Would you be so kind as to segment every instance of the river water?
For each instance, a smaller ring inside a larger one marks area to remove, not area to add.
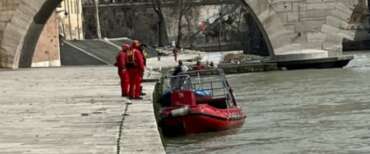
[[[170,138],[165,139],[167,153],[226,153],[277,154],[296,153],[300,154],[307,153],[356,153],[370,154],[370,52],[350,52],[356,57],[345,69],[331,69],[284,71],[245,74],[227,76],[233,87],[240,105],[248,116],[244,125],[239,129],[218,132],[199,134],[190,136]]]

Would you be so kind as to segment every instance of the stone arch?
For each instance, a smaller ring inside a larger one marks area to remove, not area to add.
[[[330,56],[337,56],[341,54],[342,46],[341,48],[343,38],[349,39],[353,38],[353,33],[345,29],[349,24],[349,18],[353,12],[353,8],[351,4],[356,4],[360,0],[341,0],[324,2],[320,1],[309,2],[305,0],[281,0],[277,1],[265,0],[241,0],[251,11],[267,45],[270,54],[273,60],[278,61],[300,60],[320,58],[326,58]],[[0,3],[12,3],[13,8],[5,14],[7,19],[5,24],[0,22],[0,67],[14,68],[30,66],[36,43],[44,24],[61,0],[2,0]],[[315,26],[307,26],[304,19],[311,18],[317,20],[317,23],[311,23]],[[310,51],[305,49],[313,49],[331,53],[324,54]]]
[[[0,43],[1,47],[5,47],[2,51],[1,67],[15,68],[22,67],[30,67],[35,47],[39,36],[43,28],[45,23],[53,11],[62,0],[40,0],[36,1],[22,0],[16,0],[18,7],[14,10],[14,14],[10,18],[11,20],[3,31],[4,33]],[[274,18],[274,13],[272,9],[269,9],[269,5],[267,0],[241,0],[251,11],[263,36],[266,41],[268,49],[270,55],[274,55],[274,49],[279,42],[270,42],[269,35],[271,35],[273,28],[279,29],[283,28],[279,22],[278,18]],[[269,24],[267,26],[262,26],[265,24]],[[270,24],[272,22],[278,24]],[[264,28],[268,28],[265,32]]]
[[[262,36],[265,41],[265,42],[268,52],[269,55],[272,56],[274,55],[273,48],[270,40],[267,33],[264,28],[263,25],[259,19],[256,13],[246,1],[242,0],[241,0],[244,5],[246,6],[247,10],[249,10],[252,17],[256,25]]]
[[[272,59],[277,62],[282,61],[317,59],[342,56],[342,45],[343,37],[351,41],[354,37],[354,32],[349,30],[348,29],[350,18],[354,10],[355,5],[359,3],[362,0],[338,0],[329,2],[297,0],[296,1],[286,0],[273,1],[269,0],[243,0],[254,13],[259,22],[260,30],[264,34],[264,38],[271,47],[272,49],[273,55]]]
[[[37,41],[44,26],[46,22],[49,18],[53,11],[62,0],[39,0],[35,1],[25,0],[5,0],[3,2],[5,7],[10,7],[10,8],[4,16],[7,16],[7,19],[2,30],[0,27],[0,32],[2,32],[2,35],[0,35],[0,67],[12,68],[27,67],[31,67],[32,58]]]
[[[21,50],[19,63],[19,67],[30,67],[32,63],[32,59],[38,39],[43,29],[45,24],[51,15],[52,13],[61,1],[59,0],[48,0],[41,6],[40,10],[36,13],[30,26],[24,38],[23,45],[22,49]]]
[[[276,55],[274,51],[274,49],[278,47],[281,42],[273,41],[275,40],[270,37],[273,36],[279,36],[285,33],[283,33],[277,34],[279,33],[275,33],[276,29],[282,30],[286,32],[285,28],[280,20],[277,16],[276,12],[272,9],[268,1],[266,0],[241,0],[245,5],[250,12],[255,21],[258,28],[262,35],[263,39],[264,39],[270,56],[274,56]]]

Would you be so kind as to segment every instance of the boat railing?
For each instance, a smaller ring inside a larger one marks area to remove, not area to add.
[[[225,88],[222,84],[222,80],[209,80],[207,81],[200,81],[193,82],[192,80],[192,89],[196,91],[198,91],[196,90],[202,91],[206,93],[209,93],[210,96],[215,97],[225,97],[226,95],[226,86]]]
[[[194,82],[193,80],[192,85],[193,91],[198,92],[205,95],[210,96],[215,99],[220,98],[225,98],[226,104],[229,107],[237,106],[236,103],[235,99],[232,93],[232,91],[226,79],[219,79],[217,80],[197,80]]]
[[[166,78],[169,79],[169,85],[168,89],[173,90],[190,90],[194,91],[198,95],[210,96],[213,98],[225,98],[228,107],[236,106],[236,102],[231,89],[222,70],[220,69],[210,69],[206,70],[189,71],[175,76],[167,75]]]
[[[185,74],[180,74],[182,75],[179,75],[168,77],[169,81],[169,88],[171,91],[174,90],[192,90],[191,80],[190,76]]]
[[[186,75],[184,74],[191,76],[207,76],[220,75],[224,75],[224,73],[222,69],[205,69],[203,70],[193,70],[185,72],[183,72],[179,75]],[[176,76],[180,76],[178,75],[173,75],[174,71],[169,71],[166,76],[168,78]]]

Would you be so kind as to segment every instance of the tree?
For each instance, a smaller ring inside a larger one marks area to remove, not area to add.
[[[95,0],[94,2],[95,8],[96,17],[96,21],[97,35],[100,40],[102,38],[101,29],[100,21],[99,8],[99,0]]]
[[[181,48],[181,43],[183,34],[182,33],[182,21],[183,17],[187,12],[188,11],[191,9],[191,2],[187,3],[184,3],[184,0],[178,0],[178,8],[179,12],[178,25],[178,35],[176,43],[176,48]]]
[[[165,44],[169,44],[168,34],[167,31],[165,19],[162,10],[162,5],[161,0],[152,0],[152,5],[153,9],[157,15],[158,17],[158,46],[164,46]]]

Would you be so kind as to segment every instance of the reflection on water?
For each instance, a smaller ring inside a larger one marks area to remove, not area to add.
[[[168,153],[264,153],[268,154],[275,153],[370,153],[370,52],[357,52],[348,54],[354,54],[355,58],[345,69],[304,70],[256,73],[227,76],[233,87],[240,105],[248,114],[246,122],[241,129],[218,132],[166,139]]]

